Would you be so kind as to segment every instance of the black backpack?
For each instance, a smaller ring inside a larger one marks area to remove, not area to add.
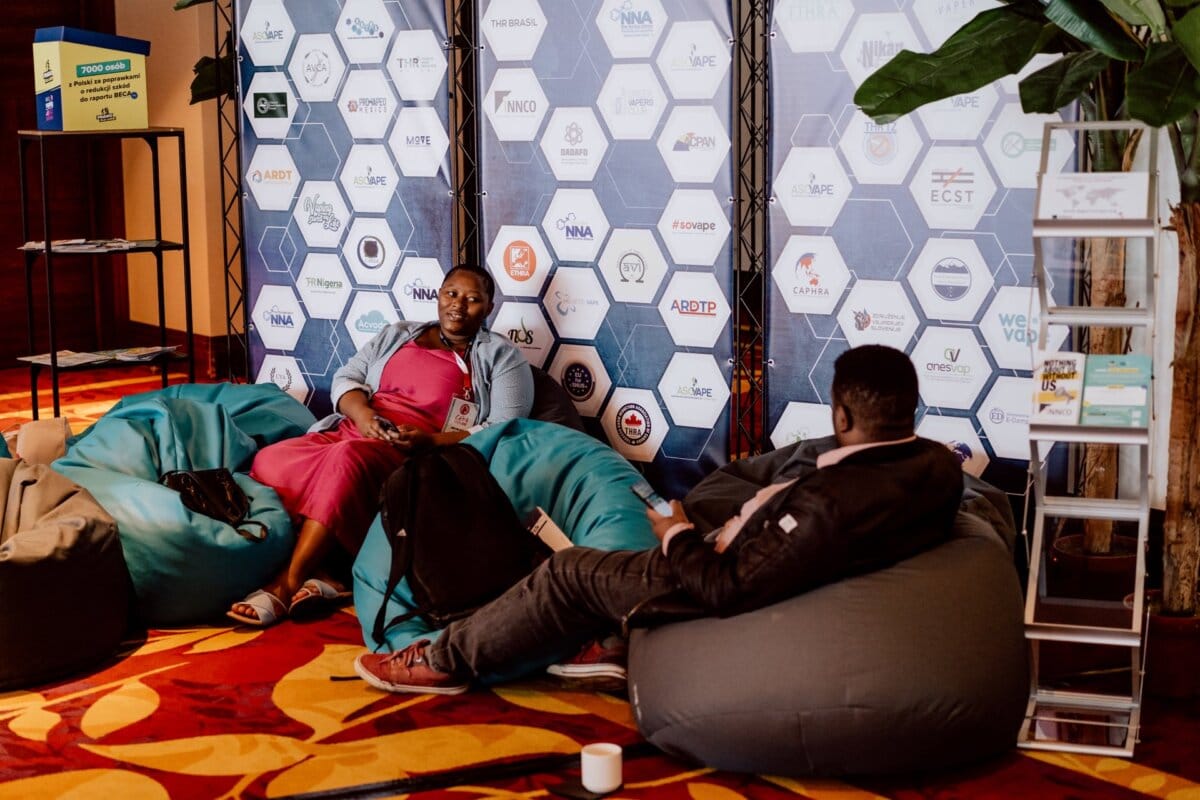
[[[495,598],[523,578],[550,552],[522,523],[479,452],[466,444],[453,444],[413,454],[385,481],[380,500],[383,526],[393,550],[386,591],[373,628],[373,639],[382,645],[386,629],[419,615],[438,628],[469,613]],[[385,623],[388,604],[397,585],[406,577],[416,606]]]

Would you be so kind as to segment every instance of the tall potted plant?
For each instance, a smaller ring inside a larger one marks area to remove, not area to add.
[[[1197,420],[1197,392],[1200,385],[1200,321],[1197,317],[1200,290],[1200,100],[1200,0],[1011,0],[1001,7],[986,10],[961,27],[936,52],[925,54],[903,51],[865,80],[854,100],[875,122],[889,122],[929,102],[973,91],[1004,76],[1019,73],[1037,53],[1060,54],[1052,63],[1020,81],[1020,96],[1025,112],[1051,113],[1076,100],[1087,117],[1104,120],[1137,120],[1167,132],[1178,176],[1180,202],[1171,209],[1171,228],[1177,236],[1180,263],[1174,334],[1173,375],[1165,518],[1163,614],[1184,617],[1197,616],[1197,567],[1200,560],[1200,454],[1191,439]],[[1098,141],[1099,157],[1119,163],[1128,156],[1129,140],[1107,138]]]

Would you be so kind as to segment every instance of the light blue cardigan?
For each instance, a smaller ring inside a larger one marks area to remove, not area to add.
[[[480,406],[480,427],[528,415],[533,405],[533,378],[527,361],[518,349],[505,338],[482,328],[476,335],[470,354],[473,391]],[[436,323],[401,320],[388,326],[368,342],[335,373],[331,387],[331,398],[335,411],[312,426],[309,432],[319,432],[336,427],[345,416],[336,411],[340,399],[346,392],[357,389],[366,392],[369,399],[379,387],[383,369],[392,355],[403,345],[416,338]]]

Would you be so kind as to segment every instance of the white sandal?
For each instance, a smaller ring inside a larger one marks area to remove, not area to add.
[[[258,616],[254,617],[230,609],[225,615],[235,620],[254,627],[265,628],[272,626],[287,616],[288,608],[277,596],[263,589],[259,589],[253,592],[236,605],[242,604],[251,606]]]

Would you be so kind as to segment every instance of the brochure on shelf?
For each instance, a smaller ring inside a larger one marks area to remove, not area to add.
[[[1151,356],[1144,354],[1124,354],[1120,355],[1090,355],[1086,361],[1080,422],[1085,425],[1145,427],[1149,424],[1149,412],[1151,369]]]
[[[1030,419],[1030,423],[1049,424],[1074,424],[1079,421],[1086,359],[1085,354],[1073,352],[1052,352],[1040,351],[1035,355],[1033,380],[1034,386],[1034,405]]]
[[[1149,173],[1144,172],[1076,172],[1050,173],[1042,176],[1037,218],[1071,220],[1108,220],[1141,219],[1148,217]]]
[[[95,351],[95,352],[63,350],[57,352],[57,364],[59,368],[79,366],[89,364],[97,364],[114,361],[137,362],[148,362],[165,353],[174,353],[178,346],[144,346]],[[50,353],[18,357],[19,360],[48,367],[51,363]]]

